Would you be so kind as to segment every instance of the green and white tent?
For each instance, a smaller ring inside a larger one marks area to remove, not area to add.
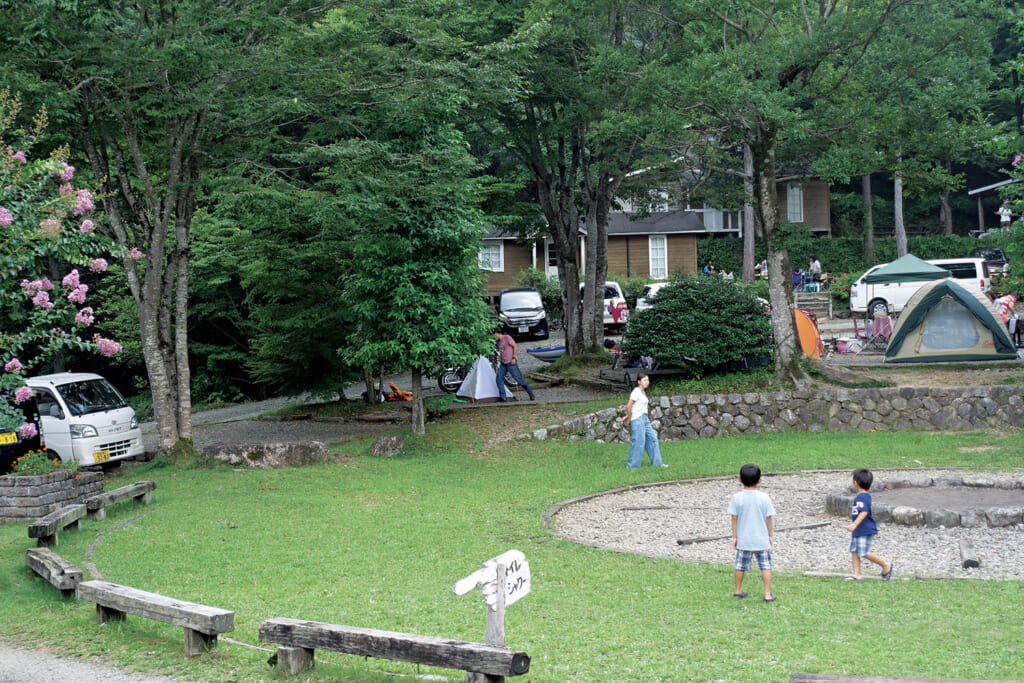
[[[864,284],[927,281],[948,278],[952,275],[949,271],[929,263],[909,253],[889,263],[864,277]]]
[[[1009,335],[1005,325],[987,298],[961,286],[954,279],[946,278],[928,283],[920,288],[909,300],[894,329],[885,353],[884,362],[892,363],[1007,360],[1018,358],[1017,350]]]

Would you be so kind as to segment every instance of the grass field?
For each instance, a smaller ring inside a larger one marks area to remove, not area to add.
[[[777,572],[778,604],[732,599],[732,568],[632,556],[568,543],[544,528],[541,514],[557,502],[588,493],[649,481],[735,474],[744,462],[756,461],[766,472],[824,468],[942,466],[1017,469],[1024,465],[1018,434],[787,434],[661,444],[669,470],[625,470],[626,447],[587,442],[497,442],[494,434],[518,431],[505,410],[464,411],[430,427],[425,438],[407,437],[404,455],[386,460],[369,457],[367,440],[335,446],[338,464],[268,471],[172,466],[136,469],[107,487],[149,477],[158,483],[152,505],[112,508],[104,522],[85,520],[81,531],[62,532],[57,552],[80,567],[95,566],[104,579],[183,599],[236,610],[236,628],[213,654],[189,660],[182,657],[182,629],[131,616],[125,625],[97,626],[92,604],[67,601],[25,567],[26,523],[0,526],[0,632],[12,643],[198,681],[277,680],[265,661],[274,647],[257,643],[258,625],[268,617],[290,617],[469,640],[483,640],[485,608],[478,592],[456,597],[451,586],[490,558],[513,547],[525,553],[532,570],[532,592],[507,610],[507,644],[533,656],[528,681],[785,681],[796,671],[947,678],[1014,679],[1022,672],[1022,585],[1016,582],[948,581],[869,582],[859,586]],[[317,669],[293,680],[396,680],[379,672],[441,675],[461,681],[459,672],[317,652]],[[519,410],[515,419],[538,419],[538,414]]]

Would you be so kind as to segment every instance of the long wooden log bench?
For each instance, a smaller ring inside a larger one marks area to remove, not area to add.
[[[1021,683],[1021,681],[1006,681],[951,679],[889,677],[875,676],[827,674],[807,673],[793,673],[790,678],[790,683]]]
[[[187,656],[196,656],[216,647],[218,634],[234,631],[234,612],[222,609],[179,600],[129,587],[102,581],[87,581],[79,584],[76,593],[78,599],[95,602],[100,625],[112,620],[123,621],[130,614],[183,627],[185,635],[185,648]]]
[[[263,622],[259,631],[259,641],[279,644],[276,661],[279,668],[293,674],[314,667],[314,651],[318,649],[362,656],[367,656],[460,670],[493,677],[517,676],[529,672],[530,658],[526,653],[499,646],[371,629],[284,618],[274,618]]]
[[[72,504],[57,509],[38,519],[29,526],[28,533],[29,538],[37,538],[37,546],[58,546],[58,532],[63,529],[72,526],[76,529],[81,529],[81,520],[86,514],[86,504]]]
[[[103,520],[106,516],[106,507],[126,500],[133,499],[144,505],[148,505],[151,501],[151,493],[156,487],[156,483],[151,480],[144,480],[87,498],[85,502],[89,518],[96,520]]]
[[[65,597],[72,597],[83,578],[83,571],[49,549],[36,547],[26,550],[26,563],[29,568],[60,590]]]

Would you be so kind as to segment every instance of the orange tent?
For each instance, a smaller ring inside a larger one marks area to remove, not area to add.
[[[799,309],[794,309],[797,330],[800,342],[801,348],[806,355],[813,360],[820,360],[822,352],[824,354],[824,347],[817,326],[806,313]]]

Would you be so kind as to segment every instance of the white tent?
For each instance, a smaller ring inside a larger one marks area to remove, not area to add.
[[[499,397],[496,375],[489,361],[483,356],[479,356],[473,365],[470,371],[456,393],[456,397],[469,400],[473,402],[496,402]]]

